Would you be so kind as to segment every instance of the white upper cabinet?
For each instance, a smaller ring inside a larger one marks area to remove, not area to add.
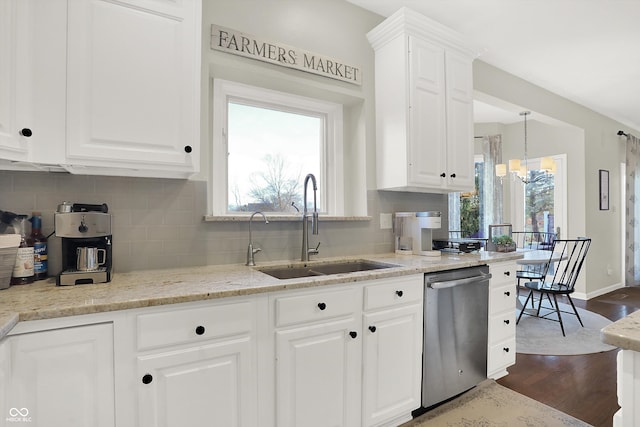
[[[0,103],[0,159],[56,164],[74,173],[160,177],[185,177],[199,171],[200,150],[201,0],[170,2],[155,0],[125,0],[117,2],[102,0],[0,0],[0,4],[11,13],[2,13],[3,26],[1,30],[0,52],[16,57],[15,63],[0,65],[2,92],[11,91]],[[29,139],[19,133],[22,128],[31,128],[33,136]]]
[[[425,192],[439,192],[469,190],[474,188],[473,139],[473,100],[472,63],[474,55],[451,30],[404,7],[367,34],[375,52],[375,67],[377,184],[378,189]]]
[[[65,84],[66,2],[62,0],[0,0],[0,96],[0,161],[2,168],[23,167],[31,162],[48,163],[60,163],[64,162],[65,112]]]

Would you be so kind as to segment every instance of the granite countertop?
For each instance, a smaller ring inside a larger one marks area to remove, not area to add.
[[[453,269],[521,258],[521,253],[505,253],[479,252],[472,254],[444,254],[438,258],[391,254],[365,255],[356,257],[326,258],[310,262],[317,263],[363,259],[397,265],[396,267],[352,273],[281,280],[260,272],[257,268],[279,265],[300,265],[300,261],[283,261],[268,263],[260,263],[256,268],[238,264],[120,273],[115,272],[110,283],[57,287],[53,278],[27,285],[15,286],[0,291],[0,339],[4,337],[18,322],[104,312],[253,294],[366,280]]]
[[[626,350],[631,350],[640,352],[640,310],[633,313],[603,328],[601,332],[601,338],[603,342]]]

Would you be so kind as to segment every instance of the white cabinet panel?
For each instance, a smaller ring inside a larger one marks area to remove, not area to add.
[[[459,35],[422,15],[405,8],[397,12],[366,35],[375,50],[376,92],[377,184],[379,189],[424,192],[440,192],[470,190],[474,189],[472,74],[473,52],[461,44]]]
[[[310,427],[341,426],[345,427],[359,425],[360,391],[360,348],[359,325],[354,316],[346,319],[288,330],[276,331],[276,426],[284,427],[306,426]]]
[[[516,300],[516,272],[517,266],[515,261],[489,264],[492,277],[490,281],[489,306],[488,357],[487,362],[487,377],[497,379],[507,374],[507,368],[515,363],[516,355],[516,324],[515,320]]]
[[[30,417],[29,425],[40,426],[76,426],[80,427],[93,426],[114,426],[114,373],[113,350],[113,329],[111,324],[98,324],[10,336],[6,340],[10,348],[10,361],[11,373],[5,391],[6,408],[19,408]],[[7,412],[2,412],[2,418],[6,416]]]
[[[422,370],[422,304],[408,306],[364,315],[363,330],[363,426],[373,426],[410,412],[420,406]]]
[[[193,161],[199,142],[199,61],[193,59],[200,56],[199,8],[196,1],[183,1],[169,8],[164,1],[131,1],[124,3],[99,0],[69,2],[68,57],[67,156],[75,163],[83,165],[108,165],[112,162],[142,168],[160,165],[168,169],[197,170],[199,161]]]
[[[103,0],[0,0],[0,56],[8,60],[0,61],[0,169],[52,169],[84,174],[168,177],[185,177],[199,171],[200,152],[201,0],[170,2],[159,0],[129,0],[116,2]]]
[[[141,427],[152,426],[199,426],[208,421],[221,426],[256,426],[255,411],[251,409],[255,404],[255,387],[252,343],[250,337],[246,337],[184,349],[180,349],[138,357],[139,422]]]

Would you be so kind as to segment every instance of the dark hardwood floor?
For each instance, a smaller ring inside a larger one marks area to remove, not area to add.
[[[618,349],[607,352],[573,356],[549,356],[517,354],[515,365],[508,369],[509,374],[496,382],[502,385],[573,416],[597,427],[612,427],[612,416],[618,409],[616,390],[616,357]],[[598,313],[613,321],[619,320],[640,308],[640,287],[626,287],[592,299],[587,302],[573,298],[576,306]]]

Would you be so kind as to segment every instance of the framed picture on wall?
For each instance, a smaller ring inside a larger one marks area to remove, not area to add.
[[[599,198],[600,210],[609,210],[609,170],[599,170]]]

